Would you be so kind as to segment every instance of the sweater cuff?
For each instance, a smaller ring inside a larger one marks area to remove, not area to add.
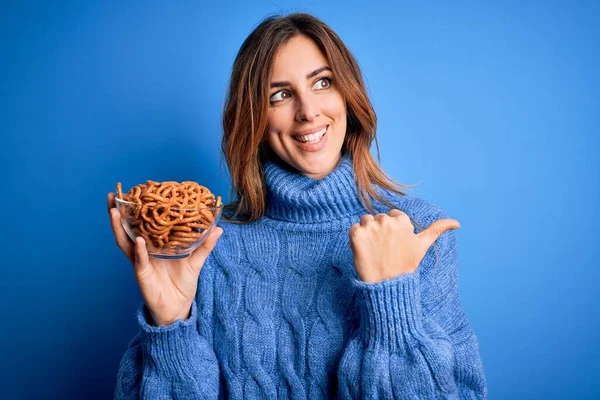
[[[164,326],[151,326],[148,321],[152,321],[149,310],[144,303],[137,312],[138,323],[142,329],[142,338],[144,358],[144,362],[149,372],[163,377],[183,379],[190,378],[200,356],[201,358],[199,342],[200,338],[197,328],[197,310],[196,301],[192,301],[191,316],[186,320],[177,320],[172,324]]]
[[[367,348],[378,348],[393,352],[400,352],[404,353],[414,346],[413,343],[422,331],[422,320],[420,299],[419,274],[418,270],[412,273],[404,274],[398,277],[378,283],[366,283],[357,279],[354,280],[354,285],[358,290],[361,316],[360,334]]]

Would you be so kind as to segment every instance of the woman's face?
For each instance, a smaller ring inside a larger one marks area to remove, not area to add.
[[[272,70],[270,88],[270,106],[268,118],[268,142],[271,148],[281,159],[304,175],[317,179],[321,179],[334,169],[339,161],[346,131],[346,110],[345,101],[338,89],[326,58],[312,40],[304,36],[295,36],[278,50]]]

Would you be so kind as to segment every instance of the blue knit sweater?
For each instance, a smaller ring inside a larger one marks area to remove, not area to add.
[[[348,233],[350,226],[366,213],[358,198],[351,159],[345,156],[331,173],[322,180],[316,180],[285,170],[273,162],[264,166],[269,199],[265,217],[254,223],[243,225],[221,222],[224,233],[201,270],[197,295],[190,318],[162,327],[151,326],[147,308],[143,304],[137,313],[140,331],[130,343],[120,364],[115,393],[115,399],[213,399],[220,398],[243,399],[389,399],[487,399],[487,387],[476,338],[459,301],[455,236],[453,232],[445,232],[428,251],[416,272],[375,284],[367,284],[359,280],[354,268]],[[404,211],[422,228],[446,215],[441,210],[420,199],[381,191],[394,206]],[[376,211],[387,213],[390,208],[375,202]]]

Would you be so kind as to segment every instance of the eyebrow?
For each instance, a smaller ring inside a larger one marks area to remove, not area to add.
[[[320,73],[327,70],[332,71],[330,67],[326,66],[323,66],[319,68],[310,73],[305,78],[310,79],[314,77]],[[280,81],[278,82],[272,82],[270,85],[271,88],[277,88],[282,87],[291,86],[290,82],[284,81]]]

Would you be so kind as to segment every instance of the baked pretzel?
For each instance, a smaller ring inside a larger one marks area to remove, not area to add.
[[[170,181],[161,183],[149,180],[145,183],[132,187],[127,194],[123,194],[121,181],[116,184],[117,195],[120,200],[135,204],[123,203],[120,210],[122,214],[129,222],[131,228],[135,234],[141,236],[156,249],[164,249],[187,248],[194,242],[198,241],[206,233],[206,229],[212,224],[219,211],[217,207],[221,207],[221,196],[216,198],[207,188],[191,181],[178,182]]]

